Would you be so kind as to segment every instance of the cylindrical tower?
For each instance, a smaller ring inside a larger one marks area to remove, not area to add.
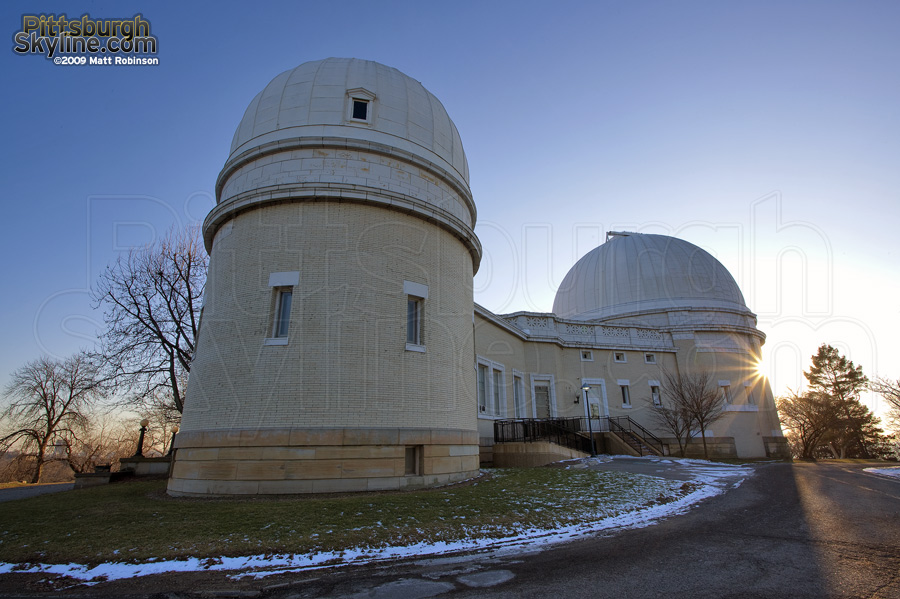
[[[217,181],[217,204],[204,222],[204,237],[211,259],[200,332],[188,386],[186,405],[168,490],[175,495],[257,494],[358,491],[432,485],[469,478],[479,471],[472,341],[473,279],[482,251],[473,230],[477,215],[468,182],[468,169],[459,134],[440,102],[418,82],[395,69],[371,61],[331,58],[303,64],[276,77],[253,99],[235,133],[230,155]]]

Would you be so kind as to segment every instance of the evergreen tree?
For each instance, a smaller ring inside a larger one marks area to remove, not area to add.
[[[868,448],[871,444],[872,434],[879,438],[881,431],[877,428],[878,420],[859,401],[859,393],[868,386],[868,378],[863,374],[861,366],[856,366],[835,348],[827,344],[822,344],[812,359],[812,367],[803,373],[808,382],[808,392],[829,403],[834,409],[835,419],[830,425],[822,441],[830,446],[832,454],[836,457],[846,457],[851,454],[855,457],[870,457]]]

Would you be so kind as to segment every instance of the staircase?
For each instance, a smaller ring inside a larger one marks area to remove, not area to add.
[[[638,456],[653,455],[662,456],[666,453],[664,445],[661,440],[645,428],[627,416],[621,417],[609,417],[605,418],[608,424],[608,431],[626,444]]]

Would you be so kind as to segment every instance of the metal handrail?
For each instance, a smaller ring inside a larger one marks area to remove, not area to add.
[[[660,455],[664,454],[663,442],[657,437],[640,424],[634,421],[628,416],[621,416],[619,417],[605,417],[605,420],[609,423],[610,431],[617,432],[625,432],[637,437],[637,440],[658,451]],[[639,434],[635,434],[636,429]]]
[[[494,422],[494,439],[496,443],[511,442],[524,442],[547,441],[553,442],[559,445],[587,453],[591,453],[591,438],[585,434],[580,418],[553,418],[549,419],[526,419],[500,420]]]

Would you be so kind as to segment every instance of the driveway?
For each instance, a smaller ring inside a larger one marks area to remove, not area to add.
[[[9,501],[28,498],[49,493],[53,493],[65,491],[69,491],[74,489],[74,483],[49,483],[47,484],[40,484],[0,489],[0,502],[4,502]]]
[[[900,481],[865,473],[865,464],[795,464],[775,463],[756,466],[754,475],[723,495],[710,499],[687,514],[641,529],[624,531],[560,546],[540,553],[442,559],[268,580],[287,586],[264,591],[264,597],[350,597],[354,598],[427,597],[478,598],[669,598],[801,598],[858,597],[893,599],[900,597]],[[668,468],[657,460],[615,461],[597,466],[645,473],[663,466],[665,476],[681,476],[677,464]]]

